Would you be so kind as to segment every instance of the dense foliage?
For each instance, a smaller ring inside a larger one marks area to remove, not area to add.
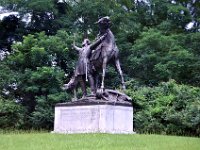
[[[133,102],[135,105],[135,114],[134,119],[135,127],[137,127],[139,132],[160,133],[168,134],[189,135],[196,135],[196,136],[200,135],[200,88],[188,86],[189,85],[181,85],[177,84],[173,79],[168,82],[161,82],[158,86],[154,87],[133,87],[126,91],[133,98]]]
[[[0,49],[1,53],[0,60],[0,128],[42,128],[51,129],[53,124],[53,113],[54,105],[59,102],[63,102],[71,99],[71,94],[62,90],[62,85],[69,80],[74,68],[77,57],[76,52],[70,47],[75,37],[77,44],[81,43],[82,37],[87,34],[92,41],[98,33],[98,26],[94,23],[101,17],[107,15],[111,17],[112,23],[111,29],[115,35],[117,44],[120,50],[120,58],[126,81],[127,87],[127,93],[132,97],[135,108],[134,127],[137,132],[149,132],[154,133],[200,135],[200,67],[200,6],[199,1],[195,0],[191,1],[183,0],[138,0],[134,1],[130,0],[75,0],[77,1],[39,0],[1,0],[0,4],[5,9],[18,12],[19,16],[11,15],[3,18],[0,22]],[[106,87],[113,88],[119,88],[120,80],[112,65],[107,68]],[[28,18],[28,22],[23,21]]]

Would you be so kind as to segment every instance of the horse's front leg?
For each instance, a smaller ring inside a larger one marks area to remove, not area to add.
[[[102,76],[101,89],[103,92],[104,88],[104,82],[106,69],[108,59],[107,58],[106,56],[103,60],[102,69],[103,69]]]
[[[117,70],[121,77],[122,89],[125,90],[126,89],[124,79],[122,70],[120,64],[119,59],[117,59],[116,58],[115,63]]]

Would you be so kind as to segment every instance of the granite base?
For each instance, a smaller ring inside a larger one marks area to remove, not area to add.
[[[75,103],[77,104],[70,103],[66,103],[56,104],[55,108],[54,133],[128,133],[133,133],[133,109],[132,105],[125,105],[117,103],[111,102],[112,103],[101,102],[103,103],[95,102],[97,103],[92,102],[94,103]]]

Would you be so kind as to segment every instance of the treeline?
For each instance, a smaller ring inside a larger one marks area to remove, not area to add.
[[[18,16],[11,15],[3,18],[0,22],[0,51],[5,53],[0,61],[0,128],[5,129],[15,128],[16,129],[28,129],[32,128],[39,129],[52,129],[53,125],[54,111],[54,105],[59,102],[65,102],[71,100],[71,93],[61,90],[62,85],[68,81],[72,74],[77,58],[76,52],[71,48],[74,38],[80,44],[85,34],[93,41],[98,33],[98,26],[94,23],[101,17],[106,16],[110,16],[112,21],[112,25],[111,29],[115,35],[117,44],[120,50],[120,58],[127,85],[127,93],[133,98],[134,108],[134,127],[137,132],[142,133],[148,132],[153,133],[188,135],[200,136],[200,38],[200,3],[196,0],[191,1],[185,0],[148,0],[144,1],[120,0],[78,0],[68,1],[46,0],[22,1],[14,0],[1,0],[0,5],[9,10],[19,12]],[[120,88],[120,79],[112,65],[107,68],[106,84],[106,88]],[[29,22],[23,22],[27,16]]]

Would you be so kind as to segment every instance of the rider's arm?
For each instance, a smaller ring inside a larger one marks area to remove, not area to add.
[[[104,34],[103,36],[100,36],[100,38],[90,45],[90,49],[93,50],[104,40],[107,34],[108,33]]]
[[[76,51],[80,51],[82,49],[74,45],[73,47]]]
[[[72,47],[73,45],[73,47],[76,51],[80,51],[82,49],[78,47],[74,44],[76,43],[74,41]]]

